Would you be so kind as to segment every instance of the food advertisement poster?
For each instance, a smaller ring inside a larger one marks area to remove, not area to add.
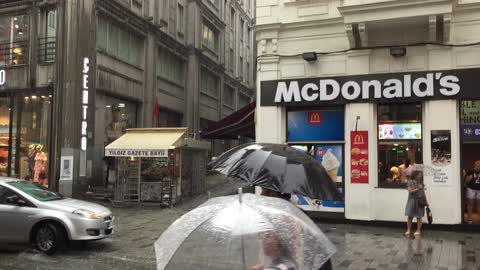
[[[329,177],[326,179],[319,179],[319,181],[332,181],[336,184],[341,195],[344,197],[342,181],[343,183],[343,145],[293,145],[293,147],[313,157],[320,162],[327,172]],[[312,199],[301,195],[292,195],[292,201],[305,211],[313,211],[334,212],[343,213],[345,205],[343,201],[333,201]]]
[[[351,166],[351,184],[368,184],[368,161],[368,131],[351,131],[350,139],[351,143],[351,160],[350,158]]]
[[[386,140],[390,139],[394,140],[415,139],[422,139],[421,127],[421,123],[380,123],[378,128],[379,136],[379,140]]]
[[[451,151],[451,134],[450,130],[431,130],[431,160],[434,173],[433,174],[433,179],[432,185],[439,186],[450,186],[452,183],[452,176]]]

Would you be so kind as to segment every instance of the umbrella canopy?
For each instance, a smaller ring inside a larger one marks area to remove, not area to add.
[[[287,145],[277,144],[244,144],[228,151],[212,162],[208,164],[209,169],[217,171],[227,176],[239,178],[253,185],[264,187],[278,192],[292,194],[303,195],[315,199],[338,201],[342,200],[337,188],[331,179],[328,173],[319,161],[310,156],[299,151],[294,148]]]
[[[313,222],[301,211],[291,203],[281,199],[249,194],[244,194],[240,200],[238,195],[214,198],[186,214],[172,224],[161,236],[155,244],[157,263],[157,270],[172,269],[247,270],[260,265],[266,269],[283,264],[298,269],[319,269],[336,251],[335,247]]]

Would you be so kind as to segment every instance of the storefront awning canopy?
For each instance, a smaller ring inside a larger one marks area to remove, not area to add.
[[[248,105],[235,112],[228,116],[212,124],[202,131],[202,138],[207,139],[238,139],[239,136],[251,138],[255,138],[255,112],[256,104],[257,103],[253,102]]]
[[[127,129],[126,133],[112,143],[105,147],[105,156],[128,157],[168,157],[168,150],[182,145],[183,139],[187,133],[187,128],[142,128],[140,129]]]

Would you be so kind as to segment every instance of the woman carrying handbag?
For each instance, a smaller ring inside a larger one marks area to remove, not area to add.
[[[423,186],[423,177],[421,171],[413,171],[407,183],[407,189],[409,194],[405,210],[405,214],[407,217],[407,230],[405,234],[406,236],[410,236],[411,232],[411,228],[413,220],[413,218],[417,218],[417,229],[413,236],[421,236],[422,220],[425,214],[425,207],[428,208],[428,204]]]

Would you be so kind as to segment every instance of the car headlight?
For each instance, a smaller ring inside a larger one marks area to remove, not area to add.
[[[88,218],[93,219],[100,219],[101,217],[100,215],[91,211],[83,209],[79,209],[74,211],[71,213],[78,215]]]

